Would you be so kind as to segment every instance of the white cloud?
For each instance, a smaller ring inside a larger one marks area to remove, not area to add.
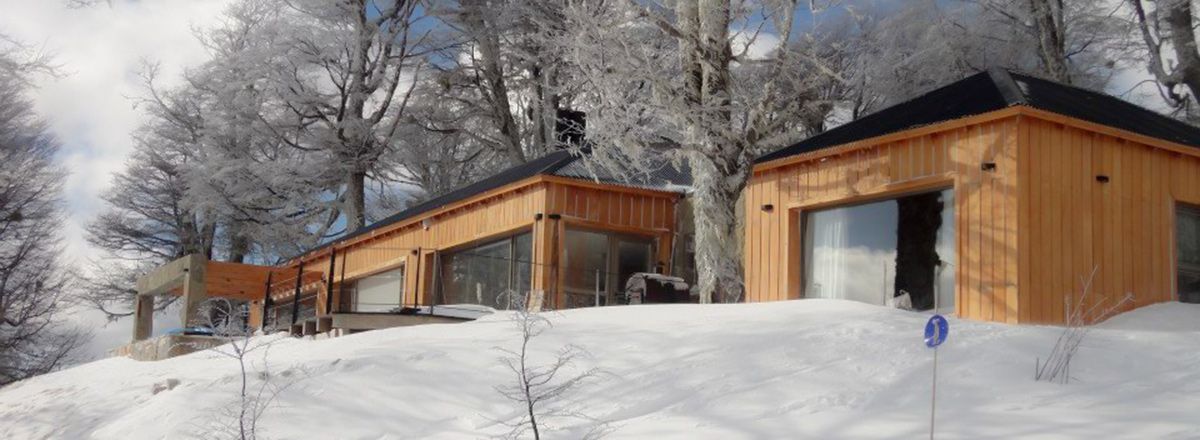
[[[779,46],[780,42],[779,37],[771,33],[761,32],[756,35],[750,31],[743,31],[737,33],[733,36],[732,47],[735,54],[739,54],[743,52],[746,58],[752,60],[759,60],[767,58]]]
[[[89,8],[68,9],[64,0],[0,0],[0,32],[50,52],[64,75],[59,78],[42,78],[33,97],[39,112],[49,120],[52,129],[64,144],[60,158],[71,174],[63,184],[68,213],[63,233],[69,261],[78,263],[98,255],[84,240],[84,226],[104,207],[99,195],[110,185],[112,173],[120,169],[131,147],[130,133],[138,126],[143,117],[128,98],[139,93],[137,75],[143,60],[160,63],[162,78],[170,82],[188,66],[197,64],[208,58],[205,50],[195,37],[193,29],[213,27],[229,0],[193,0],[116,1]],[[97,328],[97,337],[87,353],[95,355],[126,341],[129,334],[129,320],[106,326],[97,312],[73,309],[72,316],[81,324]]]

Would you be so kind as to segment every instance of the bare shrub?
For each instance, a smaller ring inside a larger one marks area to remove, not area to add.
[[[1094,267],[1087,279],[1081,278],[1083,282],[1082,294],[1072,305],[1072,295],[1065,298],[1065,326],[1045,362],[1038,358],[1035,365],[1035,380],[1065,384],[1070,381],[1070,365],[1082,342],[1092,328],[1091,324],[1102,321],[1116,313],[1133,300],[1132,295],[1128,293],[1115,303],[1106,304],[1106,298],[1102,298],[1090,306],[1087,306],[1093,282],[1099,267]]]
[[[246,324],[250,309],[244,304],[221,298],[214,298],[204,302],[200,315],[205,317],[205,326],[212,329],[215,337],[227,338],[228,343],[207,349],[207,352],[216,353],[237,363],[239,370],[237,378],[239,385],[237,397],[231,404],[215,408],[211,414],[211,418],[203,423],[198,437],[252,440],[264,438],[259,431],[258,425],[264,414],[276,401],[281,393],[297,383],[304,375],[302,370],[288,369],[276,374],[271,371],[269,359],[270,346],[279,339],[255,334]],[[255,363],[252,354],[259,354]]]
[[[590,424],[582,438],[587,439],[601,438],[610,431],[607,423],[588,416],[572,403],[570,393],[584,383],[598,378],[602,373],[597,369],[588,369],[572,372],[575,361],[589,355],[583,348],[570,344],[559,349],[554,359],[547,364],[535,365],[530,356],[530,344],[548,328],[552,327],[552,322],[541,313],[531,312],[521,299],[512,315],[512,322],[520,332],[520,345],[514,349],[496,347],[503,355],[500,360],[514,376],[512,382],[495,386],[495,390],[504,398],[520,405],[519,415],[514,418],[497,421],[511,429],[503,438],[519,439],[529,436],[536,440],[548,432],[566,428],[556,423],[574,420]]]

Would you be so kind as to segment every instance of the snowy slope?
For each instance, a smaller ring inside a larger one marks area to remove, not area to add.
[[[533,342],[540,355],[553,352],[569,341],[593,354],[580,366],[601,368],[606,376],[575,391],[579,411],[611,424],[610,438],[746,438],[927,438],[931,351],[921,344],[924,315],[841,301],[807,300],[766,304],[636,306],[573,310],[552,316],[555,326]],[[1073,384],[1059,385],[1032,381],[1035,357],[1045,357],[1060,332],[1056,328],[992,324],[951,320],[950,340],[940,349],[938,438],[1200,438],[1200,307],[1175,303],[1148,307],[1110,320],[1092,332],[1072,365]],[[493,347],[517,344],[512,323],[497,315],[476,322],[391,329],[326,340],[281,339],[270,351],[271,369],[301,378],[265,417],[262,430],[271,438],[369,439],[480,438],[507,431],[492,420],[509,418],[517,408],[500,398],[492,386],[510,380]],[[0,389],[0,439],[46,438],[153,439],[198,436],[202,417],[233,398],[237,378],[232,361],[203,353],[149,364],[120,358],[98,361]],[[176,388],[153,395],[152,385],[173,378],[181,382]],[[566,431],[557,438],[575,438],[580,431]]]

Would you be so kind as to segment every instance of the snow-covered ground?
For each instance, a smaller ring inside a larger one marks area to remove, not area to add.
[[[573,391],[574,410],[609,423],[609,438],[752,439],[789,438],[925,438],[928,434],[932,351],[921,344],[925,315],[842,301],[808,300],[765,304],[636,306],[573,310],[550,316],[555,325],[532,343],[543,360],[569,342],[592,353],[579,367],[602,369],[605,375]],[[1072,365],[1073,383],[1061,385],[1033,381],[1035,358],[1046,356],[1061,331],[1050,327],[1016,326],[952,320],[950,338],[940,351],[937,438],[1104,438],[1109,439],[1200,438],[1200,306],[1173,303],[1151,306],[1112,319],[1091,332]],[[271,438],[358,439],[481,438],[508,431],[494,421],[510,419],[519,409],[496,393],[493,386],[512,380],[494,347],[518,344],[513,324],[499,314],[476,322],[391,329],[326,340],[281,339],[269,351],[273,371],[299,378],[264,417],[261,431]],[[119,439],[204,438],[203,419],[235,397],[236,364],[209,352],[147,364],[119,358],[97,361],[0,389],[0,438]],[[153,393],[154,384],[177,378],[180,384],[171,390]],[[580,431],[566,431],[556,438],[576,438]]]

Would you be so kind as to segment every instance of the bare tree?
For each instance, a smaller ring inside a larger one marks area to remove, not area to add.
[[[1098,270],[1097,265],[1086,278],[1081,277],[1082,287],[1078,300],[1072,294],[1064,298],[1064,328],[1046,360],[1037,359],[1035,367],[1035,380],[1062,383],[1070,382],[1070,366],[1083,341],[1095,323],[1105,320],[1120,311],[1133,302],[1133,295],[1128,293],[1116,302],[1106,303],[1106,297],[1095,301],[1090,297],[1092,285]]]
[[[553,324],[540,313],[529,311],[522,301],[518,301],[512,312],[512,321],[520,335],[519,348],[496,348],[504,355],[500,360],[513,375],[513,382],[495,386],[495,390],[504,398],[520,405],[518,416],[505,418],[501,423],[511,428],[506,437],[516,439],[530,435],[536,440],[551,431],[562,428],[555,423],[567,420],[581,420],[589,424],[581,438],[593,439],[602,437],[608,430],[607,424],[593,419],[571,405],[569,394],[581,385],[600,376],[599,370],[589,369],[569,374],[576,360],[586,355],[586,351],[572,344],[562,347],[552,361],[543,365],[537,365],[531,352],[531,343]]]
[[[0,386],[61,367],[73,352],[87,340],[87,334],[64,325],[60,314],[69,280],[60,263],[61,246],[59,236],[61,221],[60,191],[65,172],[53,159],[60,145],[37,115],[26,95],[31,71],[46,66],[39,62],[16,58],[21,49],[8,45],[11,41],[0,38],[0,164],[0,246]]]
[[[262,437],[259,427],[259,422],[281,393],[297,383],[297,372],[285,371],[278,378],[272,375],[269,362],[269,350],[274,340],[269,337],[261,337],[248,327],[249,308],[247,303],[234,301],[224,298],[214,298],[206,301],[201,316],[207,317],[204,326],[212,330],[215,337],[227,338],[228,343],[210,348],[206,351],[233,360],[238,366],[238,391],[235,404],[221,407],[217,410],[217,418],[201,427],[204,432],[199,437],[210,438],[218,437],[241,440],[254,440]],[[257,361],[253,358],[260,353]]]
[[[160,96],[164,113],[153,113],[150,121],[135,134],[134,150],[124,169],[113,177],[113,186],[101,196],[108,205],[87,228],[89,243],[105,252],[104,258],[92,262],[91,272],[77,295],[79,300],[105,313],[110,320],[133,314],[130,306],[136,293],[133,287],[137,278],[147,270],[185,255],[196,253],[212,257],[217,224],[182,203],[187,189],[184,169],[192,160],[199,129],[188,111],[189,105],[184,103],[170,104],[176,98]],[[165,296],[155,304],[159,311],[172,302],[174,297]]]

